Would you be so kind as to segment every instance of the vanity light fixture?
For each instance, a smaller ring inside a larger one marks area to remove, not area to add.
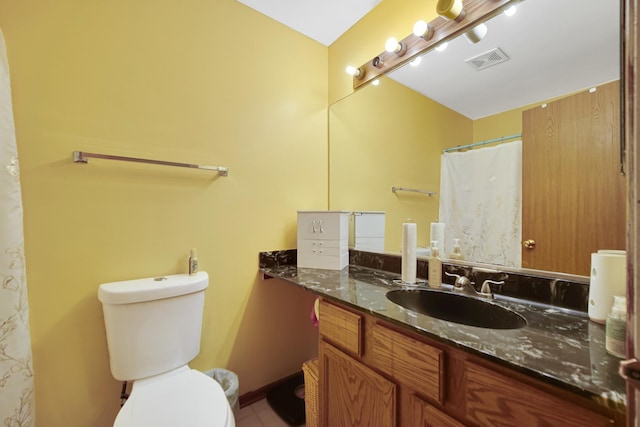
[[[515,5],[510,6],[512,7],[507,8],[504,12],[505,15],[508,16],[512,16],[516,13],[517,9]]]
[[[446,42],[442,43],[436,47],[435,46],[435,50],[439,52],[443,52],[447,48],[448,44],[449,43]]]
[[[397,55],[402,56],[406,51],[406,46],[405,46],[395,38],[392,37],[386,40],[385,47],[386,52],[392,53],[396,53]]]
[[[350,65],[346,67],[346,73],[354,77],[361,77],[362,73],[362,70],[359,68],[354,67]]]
[[[488,29],[487,27],[483,22],[475,27],[463,34],[465,38],[469,43],[473,44],[477,43],[481,40],[486,36]]]
[[[429,40],[433,36],[434,32],[433,28],[429,26],[427,22],[423,20],[419,20],[414,24],[413,29],[413,33],[416,37],[420,37],[425,40]]]
[[[442,52],[447,46],[446,42],[458,35],[475,30],[470,36],[475,35],[478,40],[482,38],[487,29],[482,26],[476,29],[481,21],[504,11],[507,7],[521,0],[436,0],[436,10],[439,16],[428,22],[420,20],[414,24],[413,33],[401,40],[393,38],[387,41],[383,52],[363,64],[358,68],[350,68],[354,74],[353,83],[353,89],[369,84],[378,77],[407,63],[418,64],[417,58],[432,49]]]
[[[462,0],[439,0],[436,6],[437,13],[447,19],[458,22],[462,21],[466,15]]]

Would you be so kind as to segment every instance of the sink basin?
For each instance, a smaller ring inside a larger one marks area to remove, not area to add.
[[[447,292],[431,290],[403,290],[388,291],[386,295],[387,299],[407,309],[432,317],[451,322],[472,326],[491,329],[518,329],[526,326],[526,319],[515,312],[484,300]]]

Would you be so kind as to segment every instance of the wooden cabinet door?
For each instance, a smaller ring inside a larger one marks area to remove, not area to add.
[[[540,426],[585,427],[603,427],[615,425],[613,420],[591,411],[555,397],[508,377],[473,363],[467,362],[466,367],[467,407],[467,418],[477,425],[491,427],[536,427]]]
[[[445,413],[414,395],[412,395],[410,399],[410,414],[402,414],[403,419],[402,424],[403,427],[464,427],[464,425]]]
[[[586,91],[547,104],[546,108],[537,107],[523,112],[522,241],[531,239],[537,242],[534,249],[522,248],[522,267],[589,276],[590,272],[590,254],[600,249],[625,249],[626,200],[626,181],[619,171],[620,157],[620,83],[616,81],[599,87],[593,93]]]
[[[374,427],[396,427],[396,385],[327,343],[321,339],[319,347],[320,371],[320,411],[319,416],[320,426],[327,427],[357,427],[361,426]]]

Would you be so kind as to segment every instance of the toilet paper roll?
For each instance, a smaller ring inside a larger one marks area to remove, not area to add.
[[[614,253],[603,252],[591,253],[591,269],[588,311],[589,318],[593,321],[604,324],[613,304],[613,295],[626,295],[626,255]]]
[[[445,247],[445,223],[433,222],[432,221],[430,231],[430,241],[436,241],[438,242],[437,246],[440,252],[441,256],[448,253]]]
[[[416,283],[417,261],[416,251],[417,247],[417,225],[414,223],[403,223],[402,244],[402,267],[401,276],[403,282],[412,284]]]
[[[618,250],[606,249],[602,249],[597,251],[599,252],[597,253],[607,253],[611,254],[624,255],[626,256],[626,251],[624,250]]]

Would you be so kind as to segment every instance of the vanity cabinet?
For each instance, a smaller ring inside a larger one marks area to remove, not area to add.
[[[301,267],[340,270],[348,265],[348,243],[349,221],[349,212],[345,211],[299,211],[297,219],[297,266]]]
[[[345,426],[457,427],[468,426],[557,426],[580,427],[625,425],[624,415],[599,405],[592,401],[535,379],[438,341],[433,340],[355,309],[322,299],[319,308],[319,425],[324,427]]]

